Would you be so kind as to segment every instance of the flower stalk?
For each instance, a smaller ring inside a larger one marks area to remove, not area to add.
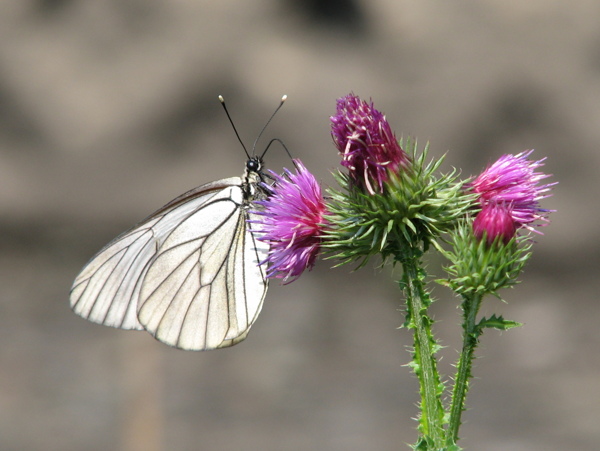
[[[448,427],[446,433],[446,446],[455,445],[459,438],[458,434],[461,423],[462,412],[465,410],[465,400],[469,387],[468,382],[472,375],[471,369],[474,358],[474,352],[483,329],[477,327],[476,323],[476,319],[481,303],[483,297],[478,294],[466,297],[463,301],[462,307],[464,315],[463,330],[463,341],[462,348],[457,365],[457,371],[455,376],[449,413],[449,418]]]
[[[437,360],[435,355],[439,348],[431,330],[432,320],[428,313],[428,308],[431,303],[431,299],[424,285],[425,276],[419,257],[422,251],[414,249],[407,257],[402,259],[403,277],[400,284],[405,294],[407,310],[405,327],[414,330],[413,343],[413,359],[411,366],[419,381],[420,403],[421,415],[419,419],[420,425],[419,429],[426,442],[430,442],[434,447],[433,449],[441,449],[444,439],[443,423],[444,419],[444,411],[441,401],[441,396],[443,388],[437,368]]]

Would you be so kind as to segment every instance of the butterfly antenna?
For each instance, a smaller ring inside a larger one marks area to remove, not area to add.
[[[273,138],[268,144],[265,149],[262,155],[261,154],[261,159],[265,155],[267,151],[274,142],[278,142],[284,149],[292,161],[294,160],[289,150],[282,140],[278,138]]]
[[[219,95],[218,97],[226,114],[229,121],[234,131],[237,138],[245,152],[248,158],[250,158],[250,156],[240,136],[230,115],[225,103],[223,96]]]
[[[261,137],[263,133],[274,117],[281,108],[287,98],[287,95],[283,95],[281,99],[280,103],[266,123],[255,140],[252,148],[253,154],[255,154],[255,150],[257,143]],[[263,156],[265,154],[266,150],[263,152]],[[270,145],[273,141],[273,140],[268,144]]]

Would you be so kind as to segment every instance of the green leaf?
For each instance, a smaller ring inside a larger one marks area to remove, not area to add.
[[[483,317],[478,324],[478,328],[482,329],[485,328],[493,328],[499,330],[507,330],[518,327],[522,326],[522,323],[510,320],[506,320],[501,316],[497,316],[494,314],[488,319]]]

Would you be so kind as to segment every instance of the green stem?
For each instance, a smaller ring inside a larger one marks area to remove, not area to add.
[[[457,442],[462,413],[465,409],[465,400],[469,387],[468,381],[471,376],[471,371],[475,348],[477,347],[479,337],[481,334],[481,329],[476,323],[476,319],[482,299],[482,295],[475,295],[469,298],[465,297],[463,303],[464,316],[463,333],[463,344],[457,367],[450,409],[450,416],[448,425],[446,442],[447,446],[453,445]]]
[[[441,449],[444,442],[444,434],[443,425],[444,413],[440,398],[441,387],[435,354],[435,342],[431,330],[432,319],[427,315],[427,308],[431,302],[428,294],[425,289],[419,265],[419,259],[414,256],[402,260],[404,272],[404,282],[410,318],[409,322],[414,328],[414,349],[415,371],[419,381],[421,398],[421,426],[423,435],[430,438],[436,450]]]

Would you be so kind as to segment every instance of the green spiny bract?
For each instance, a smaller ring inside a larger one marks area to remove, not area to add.
[[[441,175],[435,174],[444,159],[426,161],[428,146],[417,156],[417,142],[400,140],[400,144],[411,157],[411,164],[392,174],[384,184],[383,192],[371,194],[357,187],[346,173],[340,172],[334,174],[342,190],[329,189],[328,210],[328,228],[323,238],[323,247],[329,254],[328,258],[338,258],[344,263],[360,260],[363,265],[371,255],[380,254],[385,258],[393,255],[397,261],[402,261],[407,248],[413,248],[409,254],[414,255],[414,248],[422,246],[426,251],[430,244],[436,245],[436,240],[440,234],[453,228],[457,222],[474,203],[474,196],[463,192],[463,182],[457,181],[458,175],[456,171]]]
[[[453,233],[452,250],[443,254],[452,262],[445,269],[450,278],[438,282],[449,287],[458,294],[465,296],[491,294],[498,296],[497,291],[504,287],[511,286],[517,283],[517,278],[531,254],[532,242],[528,236],[515,236],[506,244],[500,239],[496,239],[492,244],[488,244],[486,239],[478,239],[474,236],[470,220],[463,220],[457,227]]]

